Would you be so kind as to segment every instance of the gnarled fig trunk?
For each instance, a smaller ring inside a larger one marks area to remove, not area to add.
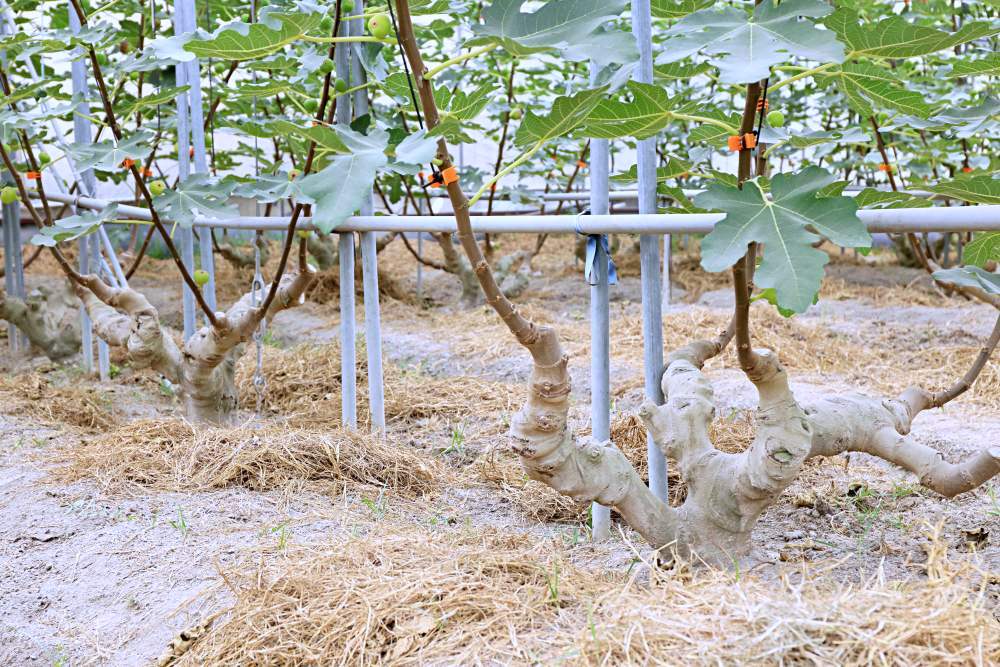
[[[171,333],[160,324],[158,313],[143,295],[134,290],[112,288],[92,277],[86,277],[87,287],[77,289],[94,323],[95,333],[110,345],[126,348],[133,363],[138,367],[149,367],[160,373],[178,387],[188,418],[195,421],[223,424],[234,421],[238,406],[234,375],[236,361],[241,355],[243,346],[261,321],[251,293],[246,294],[226,312],[216,314],[217,326],[205,326],[196,331],[182,347],[178,346]],[[266,315],[268,320],[281,310],[299,305],[304,301],[304,294],[315,274],[310,272],[286,274],[281,280],[274,300]]]
[[[52,361],[61,361],[77,353],[81,346],[79,303],[68,286],[53,288],[41,286],[32,291],[24,300],[8,296],[0,290],[0,318],[17,327],[28,339],[33,346],[42,352]]]

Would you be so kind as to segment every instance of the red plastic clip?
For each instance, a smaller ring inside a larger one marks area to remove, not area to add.
[[[768,110],[769,106],[769,101],[765,100],[758,100],[756,105],[756,109],[758,112],[764,110],[764,111]]]
[[[735,135],[728,137],[728,147],[731,152],[740,152],[752,149],[757,145],[756,135],[752,133],[747,133],[741,137],[742,136]]]
[[[962,172],[965,173],[970,173],[974,171],[975,170],[971,166],[967,166],[962,168]]]
[[[26,178],[30,180],[40,180],[42,176],[40,172],[32,171],[26,172]]]

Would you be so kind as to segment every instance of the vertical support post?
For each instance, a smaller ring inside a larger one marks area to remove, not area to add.
[[[591,411],[592,435],[598,442],[610,439],[610,350],[608,257],[604,250],[603,237],[598,237],[594,258],[593,275],[594,284],[590,288],[591,386]],[[591,141],[590,188],[590,213],[596,215],[607,214],[609,209],[609,144],[607,140],[595,139]],[[596,541],[607,540],[610,536],[610,509],[594,502],[591,509],[592,527],[592,539]],[[595,84],[598,71],[597,65],[591,62],[591,82]]]
[[[375,432],[385,433],[384,387],[377,258],[376,232],[370,231],[361,233],[361,245],[364,307],[365,311],[365,331],[371,428]],[[366,76],[359,59],[354,52],[355,45],[342,44],[340,48],[347,47],[352,51],[352,79],[357,86],[365,81]],[[354,106],[355,113],[360,116],[369,112],[367,88],[355,91]],[[374,215],[373,193],[369,191],[361,203],[360,212],[362,216]],[[355,19],[350,22],[351,35],[362,36],[364,32],[363,20]],[[364,14],[364,3],[360,0],[355,4],[355,11],[359,14]]]
[[[190,172],[190,147],[189,108],[188,93],[182,90],[176,98],[177,116],[178,174],[181,181],[186,180]],[[194,294],[186,284],[182,284],[183,330],[183,337],[186,342],[193,334],[196,327]],[[180,242],[181,259],[187,269],[192,272],[194,264],[194,237],[192,228],[178,228],[177,233]],[[174,0],[174,9],[173,26],[175,36],[185,33],[185,0]],[[175,76],[177,87],[188,85],[188,68],[186,63],[178,63],[175,67]]]
[[[663,401],[660,379],[663,362],[662,299],[660,276],[660,241],[657,235],[640,235],[640,256],[644,357],[645,396],[660,405]],[[638,205],[640,214],[657,213],[655,136],[638,142]],[[644,83],[652,83],[653,75],[650,0],[632,0],[632,26],[640,56],[637,80]],[[647,434],[647,450],[650,487],[654,494],[663,501],[667,500],[666,458]],[[665,264],[669,266],[670,235],[665,235]]]
[[[92,322],[85,307],[81,306],[80,312],[81,316],[81,342],[82,360],[84,371],[88,374],[94,373],[94,365],[93,334]],[[91,254],[89,250],[90,237],[82,237],[79,241],[79,270],[82,275],[89,273],[89,269]]]
[[[357,429],[356,376],[356,356],[355,341],[356,333],[354,279],[355,267],[354,233],[348,232],[338,234],[338,252],[341,326],[340,334],[341,342],[342,424],[345,428]],[[337,76],[351,84],[351,54],[346,42],[335,48],[335,68]],[[336,123],[349,126],[352,118],[351,99],[349,95],[342,94],[337,96]],[[341,22],[339,36],[348,36],[350,32],[348,22]]]
[[[203,106],[199,59],[195,58],[187,63],[187,81],[190,87],[187,94],[188,108],[188,117],[194,151],[194,159],[195,173],[208,173],[204,124]],[[211,238],[211,228],[204,228],[199,237],[199,265],[209,276],[208,283],[201,288],[208,305],[213,311],[217,310],[216,291],[213,248]],[[195,4],[194,0],[182,0],[184,7],[182,26],[184,32],[193,32],[197,29]]]
[[[100,270],[100,249],[98,237],[83,237],[79,243],[79,265],[81,274],[90,273],[92,261],[96,272]],[[85,308],[81,304],[81,339],[84,369],[88,374],[94,371],[93,347],[94,338],[92,322]],[[92,139],[88,105],[81,101],[74,110],[73,119],[73,131],[74,141],[80,143],[90,143]],[[73,94],[88,98],[88,91],[85,62],[80,56],[83,50],[78,48],[75,55],[79,56],[71,63],[71,80]],[[102,340],[97,340],[99,378],[104,382],[110,378],[110,366],[108,345]],[[80,189],[90,194],[96,194],[96,177],[92,169],[86,169],[80,175]],[[76,33],[81,30],[80,18],[70,6],[67,11],[71,30]]]
[[[4,258],[4,281],[6,294],[12,297],[21,297],[18,287],[16,261],[21,252],[20,246],[15,241],[16,237],[13,230],[20,225],[20,201],[2,205],[3,238]],[[7,327],[9,349],[12,354],[17,354],[21,348],[21,336],[19,330],[12,324],[8,322]],[[5,186],[12,181],[6,171],[4,171],[2,181]]]

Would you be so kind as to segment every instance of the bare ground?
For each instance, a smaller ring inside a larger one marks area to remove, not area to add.
[[[635,554],[618,539],[597,546],[588,543],[586,524],[576,522],[540,524],[525,517],[507,494],[476,478],[472,464],[481,452],[502,444],[507,415],[482,413],[471,403],[463,416],[391,422],[389,432],[466,473],[462,483],[419,501],[361,488],[334,495],[306,482],[268,493],[232,488],[209,492],[110,492],[87,480],[68,485],[53,483],[48,470],[86,434],[10,411],[0,417],[0,617],[0,665],[140,665],[156,659],[176,635],[233,600],[221,573],[247,557],[278,562],[287,545],[324,544],[405,526],[425,531],[467,533],[494,529],[560,540],[569,560],[597,572],[623,573],[635,566]],[[980,586],[996,616],[1000,600],[1000,482],[948,501],[921,489],[911,477],[863,454],[814,464],[762,518],[755,540],[770,561],[752,574],[763,579],[813,576],[860,584],[874,577],[915,582],[926,578],[930,551],[944,544],[952,561],[987,576],[969,578],[970,591]],[[906,363],[916,351],[948,342],[972,345],[993,326],[991,309],[940,297],[920,285],[931,305],[877,302],[870,294],[899,289],[920,277],[901,268],[831,267],[836,277],[858,287],[858,293],[824,299],[801,319],[803,324],[842,336],[845,345],[891,345],[878,349],[887,367]],[[464,311],[448,306],[459,291],[451,277],[427,270],[422,290],[435,306],[383,303],[383,344],[387,362],[435,377],[470,375],[505,383],[519,397],[528,361],[505,340],[492,314],[480,309]],[[581,278],[551,251],[538,259],[543,272],[521,300],[534,315],[565,328],[577,396],[576,416],[586,428],[588,378],[586,330],[587,290]],[[1000,420],[993,397],[974,394],[918,419],[911,436],[938,449],[951,460],[998,441]],[[642,399],[641,342],[627,323],[639,319],[638,280],[625,274],[612,299],[612,376],[615,414],[629,414]],[[177,412],[174,400],[158,393],[155,382],[126,368],[107,386],[58,370],[48,371],[54,382],[86,382],[113,396],[121,420]],[[832,392],[876,390],[882,369],[867,355],[858,366],[793,371],[793,387],[800,398]],[[271,344],[283,346],[336,340],[340,320],[334,305],[312,304],[278,316]],[[754,391],[727,359],[711,367],[720,417],[755,405]],[[679,303],[667,312],[725,317],[730,303],[727,290],[697,294],[697,305]],[[176,321],[178,297],[146,275],[146,286],[168,321]],[[927,369],[911,368],[911,380],[920,382]],[[411,274],[399,278],[413,288]],[[1000,372],[996,358],[989,372]]]

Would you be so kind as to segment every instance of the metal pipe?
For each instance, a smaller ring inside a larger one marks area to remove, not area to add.
[[[94,372],[93,345],[94,341],[93,324],[85,307],[81,304],[80,308],[81,324],[81,343],[84,370],[89,374]],[[80,101],[73,110],[73,133],[74,141],[80,143],[90,143],[92,139],[87,103]],[[88,95],[85,60],[77,56],[71,65],[71,81],[73,94],[85,99]],[[79,252],[79,270],[83,274],[89,273],[91,261],[100,254],[96,239],[82,238],[78,242]],[[110,378],[110,366],[107,345],[103,340],[98,339],[98,373],[102,381]],[[91,194],[96,193],[96,177],[92,169],[87,169],[79,176],[79,186]],[[79,17],[71,6],[67,8],[70,30],[76,35],[82,28]],[[75,50],[76,56],[82,55],[83,49],[79,47]]]
[[[353,232],[345,232],[338,235],[340,305],[341,324],[340,335],[341,343],[342,425],[353,430],[357,428],[357,410],[356,387],[357,379],[355,342],[356,336],[354,277],[355,273],[355,249]],[[343,78],[351,86],[351,48],[336,48],[335,53],[335,67],[338,78]],[[342,94],[337,97],[336,122],[343,127],[349,126],[352,118],[351,96]],[[346,36],[350,34],[348,22],[344,22],[340,27],[339,36]]]
[[[342,421],[343,427],[357,429],[356,376],[356,352],[355,345],[356,331],[354,281],[355,261],[353,233],[342,233],[338,235],[341,328],[340,333],[341,345]]]
[[[370,425],[373,432],[385,433],[385,421],[383,367],[376,238],[376,232],[363,232],[360,237],[361,248],[364,308],[365,312],[365,333],[367,360],[368,387],[370,408]],[[362,116],[369,113],[368,94],[367,88],[355,91],[353,103],[355,115]],[[352,53],[352,73],[357,86],[366,81],[366,76],[352,44],[348,45]],[[373,192],[369,190],[360,207],[360,213],[367,216],[374,215]],[[351,34],[357,36],[364,35],[364,25],[361,19],[351,20]],[[364,2],[359,0],[354,7],[358,15],[364,14]]]
[[[200,73],[200,59],[194,58],[187,63],[187,79],[190,87],[187,98],[189,102],[188,111],[194,154],[195,173],[208,173],[204,127],[203,106]],[[214,312],[217,308],[215,268],[214,264],[214,250],[210,233],[199,236],[199,267],[208,274],[209,280],[201,289],[208,305]],[[183,0],[184,12],[181,18],[184,32],[194,32],[197,27],[196,13],[194,0]]]
[[[599,442],[610,440],[610,347],[608,258],[604,251],[604,235],[589,238],[588,243],[597,242],[591,270],[593,283],[590,288],[590,330],[591,352],[590,358],[591,410],[592,436]],[[609,208],[608,188],[609,168],[609,140],[593,139],[590,146],[590,213],[594,215],[607,215]],[[595,502],[591,505],[592,538],[595,542],[610,539],[610,508]],[[599,67],[591,61],[591,83],[595,85]]]
[[[4,257],[4,283],[6,294],[12,297],[19,297],[17,289],[17,281],[14,257],[22,251],[14,242],[14,228],[20,225],[20,205],[18,201],[13,203],[2,205],[2,222]],[[12,354],[18,353],[20,349],[20,331],[8,321],[7,328],[9,349]],[[1,183],[6,186],[13,181],[7,172],[3,170]]]
[[[645,233],[640,236],[640,255],[644,364],[644,385],[646,398],[658,404],[664,403],[660,381],[663,362],[662,301],[663,287],[660,272],[660,235]],[[656,137],[651,137],[637,142],[638,204],[640,215],[657,213],[656,174]],[[638,81],[651,84],[653,80],[653,71],[650,0],[632,0],[632,27],[640,57],[636,72]],[[647,454],[649,470],[649,487],[661,501],[667,502],[667,475],[664,455],[647,433]],[[664,236],[665,247],[663,257],[664,266],[668,268],[670,260],[670,234]],[[669,288],[669,278],[665,271],[665,281]]]
[[[485,216],[475,222],[475,231],[480,233],[621,234],[708,234],[725,216],[720,213],[700,214],[646,214]],[[1000,231],[1000,205],[976,205],[957,207],[936,207],[859,210],[858,216],[871,233],[985,231]],[[402,232],[456,233],[454,216],[436,215],[432,216],[352,216],[338,227],[338,232],[393,231]],[[270,231],[286,229],[290,220],[287,216],[258,217],[248,216],[221,220],[197,216],[194,223],[195,227]],[[112,202],[108,200],[53,194],[47,196],[50,200],[100,211]],[[148,210],[133,206],[119,205],[119,217],[145,221],[151,220]],[[300,218],[298,229],[316,230],[307,216]]]
[[[187,91],[180,91],[176,97],[177,118],[178,174],[180,182],[186,180],[190,172],[189,139],[190,134],[189,123],[189,104]],[[193,293],[186,283],[182,285],[183,338],[186,342],[193,334],[196,326],[195,315],[195,302]],[[176,231],[180,245],[181,260],[189,272],[194,270],[194,241],[192,228],[182,228]],[[185,29],[184,10],[186,0],[174,0],[174,9],[173,26],[175,36],[183,34]],[[182,87],[188,84],[188,66],[184,63],[178,63],[175,67],[176,86]]]

